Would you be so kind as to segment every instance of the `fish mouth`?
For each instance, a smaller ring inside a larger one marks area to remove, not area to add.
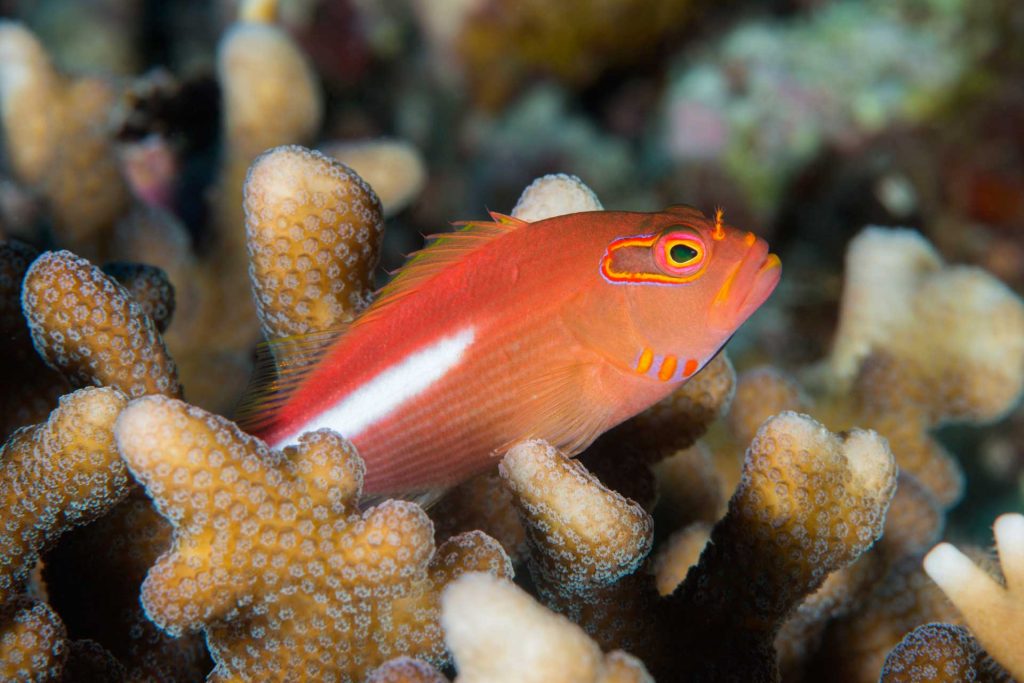
[[[743,322],[759,308],[770,296],[780,281],[782,269],[781,261],[777,255],[769,252],[764,255],[756,269],[753,273],[751,282],[746,295],[739,304],[737,324]]]
[[[763,240],[758,239],[749,248],[740,261],[729,274],[716,296],[714,308],[718,310],[715,316],[721,326],[734,330],[738,327],[764,303],[778,284],[781,274],[781,262],[778,256],[769,252],[767,243]]]

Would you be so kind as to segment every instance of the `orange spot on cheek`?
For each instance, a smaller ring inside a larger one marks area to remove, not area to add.
[[[662,381],[668,381],[673,375],[677,366],[677,360],[675,356],[669,355],[664,360],[659,370],[658,378]]]
[[[684,365],[683,374],[684,377],[688,377],[692,375],[696,372],[698,365],[697,359],[688,359]]]
[[[653,353],[651,349],[645,348],[640,357],[637,364],[636,371],[641,374],[646,373],[650,368],[653,362]]]
[[[747,232],[744,238],[744,242],[747,247],[753,246],[756,241],[756,236],[751,232]]]

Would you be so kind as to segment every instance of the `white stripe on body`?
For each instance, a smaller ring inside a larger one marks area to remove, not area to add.
[[[276,448],[297,444],[300,434],[321,429],[328,428],[352,440],[367,428],[383,419],[407,402],[421,394],[459,363],[465,351],[474,342],[475,330],[471,327],[467,327],[454,335],[445,337],[417,351],[375,376],[336,404],[326,409],[294,432],[272,444]]]

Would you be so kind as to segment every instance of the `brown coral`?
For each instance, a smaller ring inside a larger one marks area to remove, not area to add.
[[[174,312],[174,289],[165,272],[156,267],[139,263],[113,262],[103,265],[103,272],[117,280],[132,296],[140,305],[143,313],[152,319],[158,332],[163,333],[168,327]]]
[[[0,243],[0,374],[3,389],[0,393],[0,440],[4,440],[15,428],[40,421],[56,406],[58,397],[71,389],[61,375],[45,365],[33,347],[29,330],[21,311],[21,295],[23,278],[31,262],[37,255],[36,251],[27,245],[13,240]]]
[[[881,533],[886,510],[895,488],[896,467],[884,441],[875,433],[856,430],[843,436],[834,435],[809,417],[786,412],[769,419],[761,428],[747,452],[741,484],[730,501],[728,515],[715,526],[705,550],[681,587],[668,598],[677,627],[683,631],[688,654],[681,653],[683,670],[677,675],[726,679],[773,680],[777,674],[773,640],[785,617],[798,602],[821,585],[829,573],[853,562]]]
[[[551,613],[509,582],[483,574],[468,574],[455,581],[444,593],[442,599],[445,638],[452,652],[459,674],[456,680],[460,683],[540,683],[641,683],[653,680],[639,661],[619,650],[603,656],[599,647],[578,627],[564,617]]]
[[[991,660],[966,629],[948,624],[934,623],[921,626],[908,634],[887,657],[881,673],[880,683],[959,683],[963,681],[976,681],[980,683],[1010,683],[1010,677]]]
[[[543,441],[528,441],[514,446],[500,463],[499,472],[511,490],[527,536],[530,572],[543,602],[579,623],[603,645],[613,644],[634,650],[642,642],[650,640],[649,622],[637,619],[654,594],[651,589],[632,591],[644,583],[642,575],[622,581],[635,573],[650,551],[653,534],[653,520],[640,505],[603,486],[578,460],[570,459]]]
[[[1024,679],[1024,651],[1021,647],[1021,635],[1024,631],[1024,514],[1004,514],[995,521],[994,530],[1005,586],[949,543],[938,544],[924,559],[924,569],[962,613],[969,627],[990,655],[1017,679]]]
[[[56,72],[45,50],[31,33],[19,24],[5,21],[0,26],[0,95],[4,132],[14,171],[21,181],[36,188],[45,196],[54,220],[55,229],[63,245],[93,256],[100,250],[118,218],[129,207],[128,187],[120,174],[111,133],[105,124],[117,97],[113,85],[99,79],[84,77],[69,79]]]
[[[362,482],[363,465],[349,442],[326,430],[303,436],[299,445],[275,453],[224,419],[162,396],[133,401],[117,424],[117,440],[123,457],[175,528],[173,548],[161,557],[144,582],[142,599],[150,618],[172,634],[203,628],[216,664],[215,681],[257,676],[263,680],[283,679],[297,672],[322,680],[358,678],[401,651],[441,663],[444,659],[437,623],[436,593],[442,584],[468,567],[506,574],[509,562],[495,542],[483,536],[453,539],[439,550],[431,567],[432,527],[425,514],[413,504],[391,500],[360,514],[356,506]]]
[[[331,143],[322,147],[323,153],[352,169],[370,185],[380,198],[384,217],[390,217],[400,212],[412,203],[424,188],[427,174],[426,166],[421,154],[411,145],[402,140],[367,140]]]
[[[349,321],[368,304],[383,233],[381,206],[374,191],[353,170],[316,152],[296,146],[274,148],[256,159],[245,182],[244,199],[251,279],[264,337],[272,339],[330,329]]]
[[[1012,291],[986,272],[976,268],[946,265],[927,241],[912,231],[868,228],[852,241],[847,253],[845,282],[840,322],[829,364],[836,377],[851,381],[863,360],[873,351],[883,351],[905,365],[927,386],[916,394],[931,423],[945,419],[989,421],[1000,417],[1018,398],[1024,385],[1024,305]]]
[[[160,393],[175,395],[180,393],[175,367],[151,318],[145,314],[142,307],[122,286],[85,260],[66,251],[43,253],[30,267],[25,277],[22,302],[36,348],[48,363],[77,385],[94,384],[117,387],[130,396]]]
[[[7,681],[51,681],[57,679],[61,672],[68,654],[65,639],[64,629],[58,617],[47,604],[24,598],[0,608],[0,679]]]
[[[21,593],[41,551],[70,528],[89,522],[111,509],[128,491],[128,473],[114,446],[113,425],[125,403],[125,398],[118,390],[109,388],[86,388],[62,397],[59,405],[46,423],[18,430],[0,450],[0,498],[3,502],[4,525],[0,537],[0,604]]]

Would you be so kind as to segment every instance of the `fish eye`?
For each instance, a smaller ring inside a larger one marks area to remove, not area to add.
[[[687,280],[699,276],[707,262],[708,247],[699,234],[682,226],[675,226],[662,233],[653,247],[654,260],[661,271],[666,275],[674,279],[683,278]]]
[[[694,260],[699,257],[699,251],[689,244],[681,242],[669,245],[667,262],[674,267],[684,267]]]

